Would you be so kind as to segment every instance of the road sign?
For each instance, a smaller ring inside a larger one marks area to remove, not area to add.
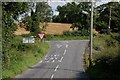
[[[28,38],[23,38],[23,43],[28,43],[28,41],[29,43]]]
[[[29,43],[35,43],[35,39],[31,37],[30,39],[29,37]]]
[[[44,38],[45,34],[46,33],[42,32],[38,34],[38,37],[42,40]]]
[[[29,38],[23,38],[23,43],[35,43],[35,39],[31,37]]]

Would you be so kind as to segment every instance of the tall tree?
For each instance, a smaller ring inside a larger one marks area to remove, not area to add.
[[[112,31],[113,32],[118,32],[120,29],[119,25],[120,27],[120,3],[116,2],[109,2],[109,3],[101,5],[97,7],[98,15],[98,17],[96,21],[96,29],[102,33],[104,33],[108,31],[110,27],[111,32]]]
[[[31,16],[29,16],[23,21],[28,23],[27,27],[27,31],[28,29],[33,35],[37,35],[37,33],[41,31],[40,26],[39,28],[40,21],[42,25],[44,22],[47,24],[47,22],[51,20],[52,10],[50,6],[45,2],[40,2],[36,3],[29,3],[32,5],[29,5],[33,7],[30,7],[31,12]],[[47,27],[45,26],[46,27],[41,27],[43,28]]]
[[[62,6],[58,6],[57,9],[57,10],[59,13],[58,17],[57,15],[55,19],[55,17],[54,15],[53,21],[57,21],[56,20],[60,22],[66,23],[70,23],[73,24],[73,27],[78,27],[79,31],[80,30],[84,28],[88,29],[89,24],[90,20],[89,22],[90,18],[89,20],[90,16],[90,3],[88,2],[82,2],[77,4],[75,2],[69,3],[68,3]],[[89,14],[84,14],[83,11],[89,12],[87,13]]]
[[[3,61],[4,62],[2,63],[7,62],[9,66],[9,63],[8,63],[10,60],[9,55],[11,55],[7,52],[10,50],[11,46],[10,41],[11,43],[11,41],[14,36],[14,32],[16,29],[17,28],[14,23],[14,20],[17,20],[17,17],[22,14],[26,12],[28,9],[28,4],[26,3],[10,2],[6,2],[2,3],[2,52],[3,56],[2,54]]]

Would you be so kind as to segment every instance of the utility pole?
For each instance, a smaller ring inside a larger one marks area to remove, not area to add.
[[[93,0],[91,0],[91,20],[90,33],[90,67],[92,64],[92,59],[93,61],[92,56],[92,43],[93,31],[93,4],[94,4]]]
[[[109,18],[109,23],[108,28],[110,31],[111,19],[111,5],[110,7],[109,11],[110,9]]]

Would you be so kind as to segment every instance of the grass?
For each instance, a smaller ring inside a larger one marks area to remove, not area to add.
[[[22,38],[21,36],[17,36],[12,44],[14,44],[14,45],[9,52],[10,61],[7,62],[7,65],[9,62],[9,66],[4,65],[5,63],[3,65],[2,77],[3,79],[7,79],[12,78],[16,75],[27,69],[29,67],[41,60],[41,59],[45,54],[46,53],[47,53],[49,47],[48,43],[42,42],[44,43],[39,43],[39,41],[37,38],[35,44],[25,44],[21,43],[22,39]],[[22,48],[21,50],[19,46],[19,50],[18,48],[19,44],[21,46],[22,44]],[[26,50],[23,50],[23,46],[25,49]]]
[[[120,74],[118,70],[120,70],[120,64],[119,66],[120,60],[119,62],[120,56],[120,54],[118,54],[119,52],[119,47],[113,47],[109,48],[109,49],[110,50],[106,49],[101,52],[96,54],[97,55],[93,54],[97,57],[94,58],[94,65],[93,66],[88,68],[86,71],[88,74],[90,78],[90,80],[97,80],[95,79],[104,80],[119,80],[120,78]]]
[[[90,66],[89,55],[87,51],[84,55],[85,59],[85,67],[84,65],[85,69],[85,70]]]
[[[45,40],[78,40],[89,39],[89,36],[70,36],[58,35],[46,35]]]
[[[113,33],[109,35],[107,35],[99,34],[95,36],[94,35],[93,48],[93,65],[89,67],[86,67],[86,71],[90,79],[91,80],[99,80],[97,79],[102,80],[120,80],[120,74],[118,70],[120,70],[120,64],[119,66],[120,60],[119,61],[120,57],[120,49],[119,51],[120,46],[118,36],[119,38],[118,34],[113,34]],[[85,60],[87,63],[88,59],[89,56],[85,56]],[[114,37],[116,38],[113,38]]]

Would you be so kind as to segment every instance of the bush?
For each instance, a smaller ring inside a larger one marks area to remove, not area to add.
[[[39,43],[38,38],[36,39],[36,43],[34,44],[26,44],[22,43],[22,37],[20,36],[16,36],[14,39],[14,41],[11,41],[11,48],[6,57],[6,55],[3,55],[2,58],[2,64],[3,72],[2,70],[3,79],[10,77],[11,78],[15,76],[17,74],[22,72],[20,71],[23,71],[29,67],[30,66],[31,66],[40,60],[44,55],[47,51],[49,47],[50,46],[46,43]],[[3,59],[4,57],[5,56],[5,59]]]
[[[110,34],[111,30],[110,30],[106,28],[105,29],[101,29],[100,33],[105,34]]]
[[[89,34],[90,34],[88,30],[84,29],[80,30],[82,31],[64,31],[63,34],[65,36],[89,36]]]
[[[88,68],[86,69],[88,70],[86,70],[90,78],[90,80],[98,80],[96,79],[103,80],[119,80],[120,79],[119,75],[120,77],[120,72],[117,70],[120,70],[120,64],[119,66],[120,60],[119,47],[110,47],[109,49],[107,48],[98,54],[94,54],[94,56],[96,56],[94,59],[93,64],[94,62],[94,65]]]
[[[108,46],[115,46],[116,45],[116,41],[112,39],[108,39],[110,40],[106,40],[107,47]]]
[[[111,38],[119,42],[120,45],[120,34],[114,33],[112,33],[111,36]]]
[[[65,31],[64,30],[63,35],[67,36],[71,36],[72,34],[73,33],[69,31]]]
[[[120,56],[119,52],[120,54],[119,47],[120,47],[118,43],[119,41],[118,36],[119,38],[119,34],[113,34],[113,33],[109,35],[99,35],[95,37],[94,36],[93,46],[94,52],[93,57],[93,66],[92,66],[88,68],[87,68],[86,72],[87,72],[90,78],[90,80],[97,80],[95,79],[104,80],[118,80],[120,79],[119,75],[120,77],[120,74],[118,70],[120,70],[120,64],[119,66],[120,60]],[[97,51],[94,51],[95,49]]]
[[[53,35],[48,34],[50,35],[45,35],[44,39],[45,38],[46,40],[50,40],[55,36]]]

